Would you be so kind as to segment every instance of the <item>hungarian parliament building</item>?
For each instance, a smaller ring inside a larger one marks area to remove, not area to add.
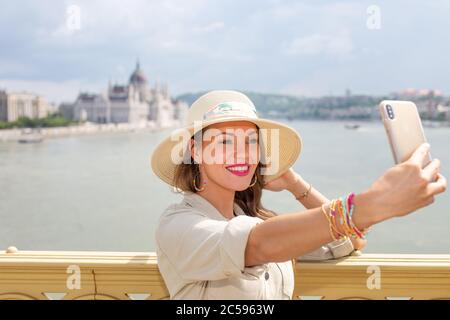
[[[59,106],[59,110],[64,117],[72,119],[76,121],[100,123],[141,123],[154,122],[157,126],[162,127],[171,126],[175,123],[182,123],[184,121],[188,106],[185,102],[172,99],[169,95],[167,85],[161,85],[157,82],[155,87],[151,88],[148,83],[147,78],[140,67],[139,61],[137,62],[136,67],[130,77],[127,85],[108,84],[107,94],[93,93],[80,93],[74,103],[65,103]]]

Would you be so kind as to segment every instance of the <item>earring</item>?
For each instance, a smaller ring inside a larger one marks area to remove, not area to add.
[[[252,187],[256,184],[257,180],[257,175],[255,174],[254,176],[255,178],[253,183],[248,186],[251,187]]]
[[[206,180],[204,183],[203,181],[203,186],[202,188],[198,188],[196,185],[196,181],[195,176],[193,180],[194,189],[198,192],[205,190]]]

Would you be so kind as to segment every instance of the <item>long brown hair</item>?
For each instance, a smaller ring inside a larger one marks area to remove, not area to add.
[[[262,194],[265,181],[265,177],[261,173],[261,169],[266,166],[265,162],[263,163],[260,161],[257,166],[255,173],[257,181],[254,185],[242,191],[236,191],[234,201],[244,212],[248,216],[261,218],[263,221],[279,215],[277,213],[264,207],[261,202]],[[189,160],[177,165],[174,174],[173,186],[177,189],[181,191],[197,193],[194,183],[194,178],[197,183],[200,181],[200,175],[199,164],[194,161],[191,155],[190,143],[189,142],[184,154],[184,160]],[[208,127],[206,127],[201,130],[191,137],[191,140],[202,141],[197,139],[201,138],[203,133]],[[265,153],[263,149],[264,147],[261,140],[259,144],[261,157],[264,157]],[[295,259],[292,259],[292,263],[295,271]]]
[[[277,215],[277,213],[264,207],[261,202],[262,193],[264,184],[264,176],[261,175],[260,170],[264,165],[260,162],[257,166],[255,173],[257,180],[253,186],[241,191],[236,191],[234,200],[245,213],[247,216],[256,217],[266,220]],[[182,163],[177,165],[174,176],[174,187],[182,191],[187,191],[197,193],[197,192],[194,186],[194,177],[198,184],[200,180],[200,175],[199,164],[192,162],[190,164]]]

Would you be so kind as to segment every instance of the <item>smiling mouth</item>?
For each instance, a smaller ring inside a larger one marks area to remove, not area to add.
[[[233,174],[239,176],[243,176],[247,175],[250,171],[250,166],[245,164],[240,164],[238,165],[234,165],[226,167],[227,170]]]

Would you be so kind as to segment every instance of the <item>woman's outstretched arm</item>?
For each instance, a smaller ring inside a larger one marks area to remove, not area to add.
[[[265,189],[276,192],[286,190],[290,192],[306,209],[312,209],[320,207],[322,204],[329,203],[329,199],[307,182],[297,173],[291,168],[278,179],[273,180],[265,185]],[[297,259],[302,260],[323,260],[335,258],[338,258],[349,255],[354,249],[359,250],[363,249],[367,243],[366,239],[353,238],[343,240],[333,241],[314,249],[314,251],[308,252],[306,255],[298,256]]]
[[[278,183],[284,189],[288,191],[307,209],[319,208],[322,204],[331,202],[328,198],[310,184],[304,180],[302,176],[297,173],[291,168]],[[314,256],[318,253],[323,252],[323,248],[331,247],[332,248],[338,245],[341,251],[337,257],[342,257],[342,250],[344,247],[347,253],[343,253],[347,255],[351,253],[350,249],[362,250],[367,245],[367,239],[352,238],[344,241],[335,241],[328,243],[325,247],[323,246],[316,251],[311,252],[312,256]]]
[[[328,222],[320,207],[314,209],[310,209],[306,211],[289,214],[281,215],[269,219],[255,226],[250,233],[246,249],[246,265],[249,266],[257,265],[269,262],[281,262],[304,255],[333,240],[330,233]],[[363,229],[376,223],[377,219],[381,219],[372,214],[365,212],[371,203],[370,195],[362,194],[355,195],[355,210],[353,214],[353,220],[357,227]]]
[[[354,199],[353,221],[358,229],[364,229],[388,219],[405,215],[430,204],[434,201],[434,196],[445,191],[448,182],[439,172],[440,162],[436,159],[429,163],[425,168],[421,167],[429,149],[429,145],[424,144],[416,150],[409,160],[386,171],[367,191],[357,194]],[[273,217],[253,227],[249,235],[245,252],[245,266],[251,266],[271,262],[282,262],[305,254],[333,240],[331,236],[328,222],[320,207],[305,211]]]

